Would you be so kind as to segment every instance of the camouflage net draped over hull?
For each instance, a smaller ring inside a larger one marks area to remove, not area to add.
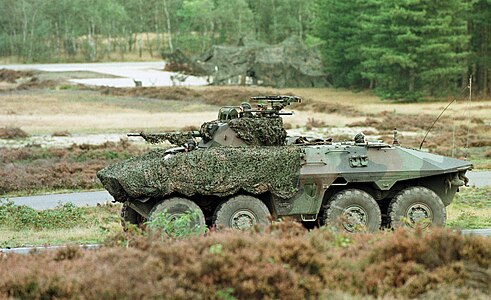
[[[268,191],[281,198],[291,198],[297,191],[297,185],[300,167],[301,149],[297,147],[219,147],[177,154],[164,160],[164,150],[155,150],[143,155],[108,167],[100,171],[97,175],[106,189],[119,201],[124,201],[128,198],[161,197],[174,193],[178,193],[188,196],[198,194],[224,196],[232,195],[242,189],[250,193],[257,194],[263,193]]]

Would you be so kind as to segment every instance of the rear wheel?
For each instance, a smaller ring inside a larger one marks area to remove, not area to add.
[[[172,198],[168,199],[162,201],[153,207],[149,214],[149,221],[151,222],[157,218],[161,214],[166,213],[166,217],[171,221],[176,219],[182,215],[191,213],[192,215],[190,226],[193,227],[201,226],[205,226],[205,218],[203,213],[200,207],[189,199],[177,197]]]
[[[425,187],[410,187],[400,192],[391,202],[389,208],[389,214],[391,221],[391,227],[398,227],[405,226],[412,227],[419,227],[426,228],[430,226],[444,226],[446,218],[446,212],[444,204],[440,197],[433,191]]]
[[[239,195],[220,204],[215,211],[214,216],[214,225],[218,227],[223,227],[237,229],[244,229],[249,228],[257,224],[268,225],[270,224],[270,212],[266,205],[260,200],[254,197],[245,195]]]
[[[364,231],[375,232],[381,227],[381,212],[377,203],[371,195],[364,191],[356,189],[349,189],[340,192],[334,195],[329,202],[325,210],[324,217],[325,224],[326,223],[336,224],[334,223],[339,220],[344,229],[349,232]]]

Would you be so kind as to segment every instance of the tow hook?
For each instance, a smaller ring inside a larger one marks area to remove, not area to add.
[[[466,184],[468,181],[467,177],[464,176],[464,175],[458,176],[460,175],[458,174],[456,174],[450,182],[451,185],[454,186],[458,187],[466,185]],[[464,178],[462,179],[461,180],[461,176]]]

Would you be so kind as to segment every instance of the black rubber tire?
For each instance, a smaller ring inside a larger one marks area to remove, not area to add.
[[[223,202],[216,208],[213,219],[213,224],[218,228],[223,228],[244,229],[249,228],[257,224],[262,225],[271,225],[271,216],[268,208],[260,199],[246,195],[239,195]]]
[[[145,221],[145,218],[138,213],[125,202],[121,210],[121,224],[123,228],[125,231],[128,229],[129,225],[135,225],[139,227],[141,227]]]
[[[378,204],[370,194],[362,190],[356,189],[348,189],[337,193],[330,200],[324,212],[324,220],[325,224],[336,224],[337,219],[343,216],[347,218],[350,213],[359,219],[358,224],[363,223],[360,227],[355,225],[353,220],[347,219],[340,221],[344,229],[349,232],[362,231],[374,232],[379,230],[381,226],[381,212]]]
[[[149,221],[152,221],[152,219],[156,214],[161,213],[165,211],[172,216],[177,216],[185,213],[189,213],[194,211],[197,212],[197,218],[195,219],[195,223],[190,225],[197,226],[205,226],[205,218],[203,212],[199,206],[195,203],[188,199],[184,198],[176,197],[166,199],[155,205],[152,209],[149,214]]]
[[[417,186],[413,187],[410,187],[403,190],[394,197],[389,206],[389,210],[388,210],[391,222],[391,226],[392,228],[404,226],[413,227],[417,225],[410,216],[415,214],[410,212],[418,210],[424,212],[429,209],[431,214],[426,225],[422,222],[421,224],[423,228],[429,226],[444,226],[446,219],[446,211],[444,203],[438,195],[433,191],[425,187]]]

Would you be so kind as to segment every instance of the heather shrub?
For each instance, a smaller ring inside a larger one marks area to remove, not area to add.
[[[67,298],[90,299],[96,298],[123,299],[161,298],[166,299],[300,299],[309,298],[360,299],[371,298],[400,299],[418,297],[438,299],[437,294],[452,299],[468,298],[485,299],[491,283],[491,240],[480,237],[464,237],[452,231],[440,229],[425,232],[405,230],[372,234],[346,234],[324,228],[307,231],[300,223],[280,222],[266,228],[255,228],[245,231],[210,231],[203,235],[191,235],[184,239],[138,233],[134,234],[124,233],[129,239],[120,246],[105,247],[96,251],[68,250],[30,255],[9,255],[0,261],[0,296],[18,298]]]
[[[38,190],[69,189],[87,189],[102,188],[96,177],[96,172],[108,165],[142,153],[144,150],[128,144],[125,140],[118,143],[108,142],[101,145],[73,145],[68,148],[53,148],[25,147],[17,149],[0,149],[0,194],[16,192],[29,192]]]
[[[0,128],[0,138],[4,139],[8,139],[25,138],[29,136],[27,133],[20,128],[16,127],[2,127],[4,128]]]

